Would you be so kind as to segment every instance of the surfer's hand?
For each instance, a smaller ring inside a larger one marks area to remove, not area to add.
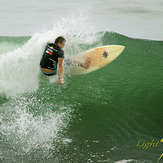
[[[62,79],[59,79],[58,82],[58,84],[62,84],[63,83]]]

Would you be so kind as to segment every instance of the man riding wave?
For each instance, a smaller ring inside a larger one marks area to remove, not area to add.
[[[59,77],[58,84],[64,83],[63,82],[63,67],[64,51],[62,49],[64,48],[66,40],[65,39],[63,36],[60,36],[56,38],[54,43],[48,43],[46,47],[45,48],[42,58],[40,62],[40,67],[43,74],[49,76],[56,75],[57,73],[57,66],[59,62],[59,66],[58,71]],[[71,61],[72,63],[76,64],[85,68],[88,68],[91,62],[89,56],[84,63],[80,63],[80,62],[75,60]]]

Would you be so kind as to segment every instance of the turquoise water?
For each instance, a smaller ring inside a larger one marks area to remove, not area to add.
[[[71,28],[67,27],[62,28],[67,41],[65,49],[65,56],[70,57],[77,53],[97,46],[114,44],[119,45],[123,45],[126,47],[122,54],[114,61],[110,64],[99,70],[86,75],[78,76],[72,76],[71,71],[67,67],[64,71],[64,85],[57,85],[58,77],[47,77],[41,74],[39,68],[39,62],[46,43],[53,40],[60,32],[57,27],[50,31],[40,33],[27,37],[0,37],[0,70],[0,148],[0,156],[1,162],[28,162],[32,163],[41,162],[131,162],[156,162],[163,151],[163,144],[159,143],[157,147],[151,147],[145,150],[141,147],[137,147],[138,141],[143,142],[161,141],[162,135],[162,127],[163,121],[161,112],[163,107],[162,103],[163,89],[163,77],[162,73],[163,69],[163,41],[155,41],[130,38],[120,34],[112,32],[104,31],[96,33],[86,33],[84,27],[79,33],[75,32],[75,27]]]

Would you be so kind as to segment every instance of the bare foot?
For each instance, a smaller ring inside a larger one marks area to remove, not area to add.
[[[85,69],[86,68],[90,68],[89,67],[91,63],[91,58],[89,57],[88,56],[84,64]]]

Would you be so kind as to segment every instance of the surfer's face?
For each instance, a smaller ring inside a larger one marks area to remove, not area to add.
[[[61,42],[63,43],[58,43],[58,45],[60,48],[64,48],[65,44],[65,41]]]

